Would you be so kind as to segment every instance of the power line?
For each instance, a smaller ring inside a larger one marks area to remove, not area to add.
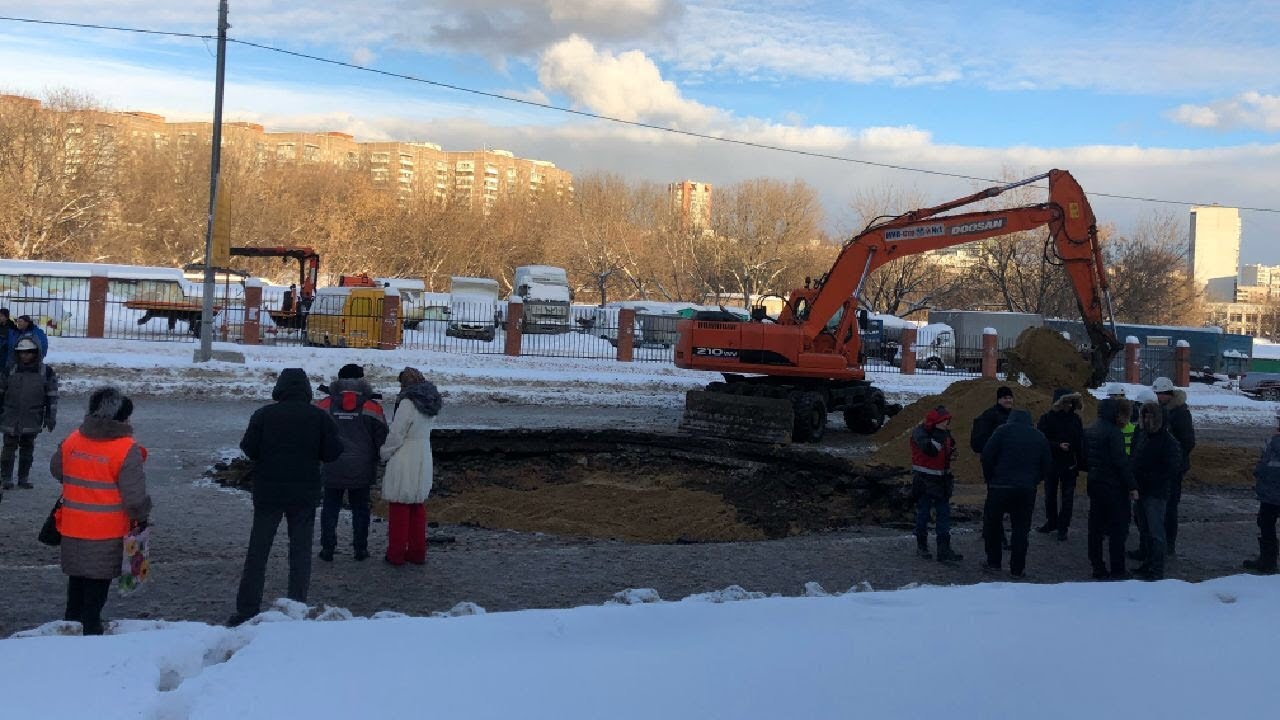
[[[796,155],[932,176],[998,184],[1006,181],[959,173],[955,173],[792,148],[729,137],[718,136],[625,119],[476,89],[445,82],[370,67],[359,64],[228,37],[228,42],[293,57],[441,88],[485,98],[509,102],[586,118],[692,138]],[[127,27],[0,16],[0,21],[112,31],[207,40],[216,39],[216,35],[155,30]],[[1088,196],[1168,205],[1197,206],[1213,204],[1090,191]],[[1232,206],[1239,210],[1268,213],[1280,213],[1280,208],[1248,207]]]

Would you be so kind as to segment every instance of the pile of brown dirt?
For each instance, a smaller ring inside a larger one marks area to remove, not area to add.
[[[1197,444],[1192,453],[1191,468],[1185,481],[1190,484],[1214,487],[1250,487],[1254,485],[1253,471],[1260,454],[1260,449],[1206,444]]]
[[[995,403],[996,391],[1003,384],[1014,390],[1015,408],[1029,411],[1034,422],[1052,406],[1053,387],[1025,386],[981,378],[953,383],[944,393],[925,397],[906,407],[874,436],[880,445],[872,457],[877,462],[905,467],[910,465],[909,435],[913,428],[921,422],[929,411],[940,405],[946,407],[953,417],[951,429],[959,449],[952,466],[957,482],[965,484],[982,482],[980,457],[969,449],[972,421]],[[1097,401],[1086,393],[1081,395],[1084,407],[1080,414],[1086,427],[1096,416]]]
[[[1092,369],[1088,360],[1081,356],[1074,346],[1055,331],[1042,327],[1028,328],[1019,336],[1015,347],[1007,353],[1006,377],[1015,380],[1022,374],[1031,380],[1034,387],[1050,389],[1064,387],[1082,391],[1087,388],[1092,376]]]
[[[969,447],[973,419],[995,404],[997,389],[1004,384],[1014,390],[1015,408],[1029,411],[1034,423],[1051,408],[1055,388],[1067,387],[1081,394],[1083,407],[1079,414],[1086,426],[1096,418],[1097,401],[1085,390],[1091,373],[1089,365],[1059,333],[1043,328],[1030,328],[1020,335],[1016,347],[1009,351],[1008,378],[1016,378],[1023,373],[1032,384],[1026,388],[1014,380],[1006,382],[981,378],[953,383],[944,393],[925,397],[906,407],[875,435],[881,445],[872,457],[878,462],[910,467],[909,435],[913,428],[921,422],[929,411],[940,405],[946,407],[953,417],[951,430],[960,450],[952,466],[958,484],[982,483],[980,458]]]

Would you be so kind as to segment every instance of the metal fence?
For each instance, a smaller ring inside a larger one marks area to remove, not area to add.
[[[982,370],[983,336],[955,336],[948,333],[919,338],[915,345],[916,373],[968,377],[980,376]],[[902,347],[896,334],[883,332],[875,328],[862,333],[862,349],[865,356],[864,368],[869,372],[886,373],[901,373]],[[1016,345],[1016,338],[997,337],[997,372],[1004,372],[1008,351]]]
[[[1165,346],[1143,346],[1139,348],[1138,361],[1139,383],[1143,385],[1149,385],[1158,377],[1174,378],[1176,374],[1175,365],[1176,348]],[[1125,361],[1125,353],[1122,351],[1113,358],[1109,367],[1108,381],[1117,382],[1126,382]]]

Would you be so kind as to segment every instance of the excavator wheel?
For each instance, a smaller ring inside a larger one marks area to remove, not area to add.
[[[791,402],[794,408],[794,422],[792,434],[794,440],[798,442],[817,442],[821,440],[825,433],[827,421],[827,410],[823,399],[819,394],[810,392],[796,392],[791,394]]]

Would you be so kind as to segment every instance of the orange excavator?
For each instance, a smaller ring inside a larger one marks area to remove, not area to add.
[[[1114,331],[1109,290],[1093,213],[1081,187],[1067,171],[1053,169],[1045,174],[991,188],[933,207],[918,209],[872,225],[846,243],[827,274],[793,291],[776,319],[767,318],[761,309],[753,310],[751,322],[737,321],[730,313],[701,312],[679,324],[675,360],[676,367],[721,372],[725,379],[688,393],[682,428],[697,433],[765,442],[817,441],[825,434],[828,412],[842,412],[848,429],[865,435],[875,432],[898,407],[888,405],[882,392],[866,381],[860,333],[867,315],[859,309],[859,293],[867,277],[879,267],[898,258],[1045,226],[1050,230],[1045,249],[1068,273],[1091,344],[1089,352],[1095,386],[1104,380],[1111,360],[1121,348]],[[1049,202],[1000,210],[942,214],[1047,178],[1049,187]]]

